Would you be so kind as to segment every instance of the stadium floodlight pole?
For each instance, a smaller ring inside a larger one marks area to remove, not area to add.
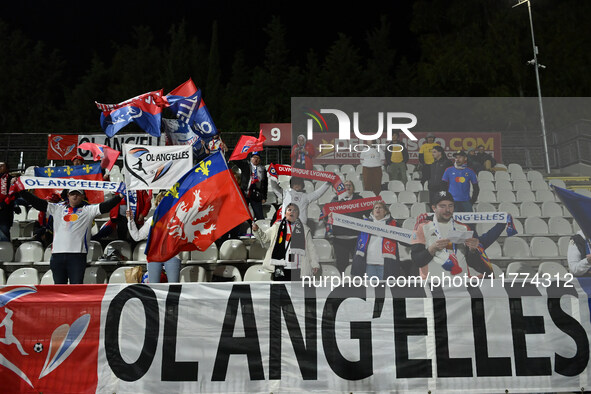
[[[543,106],[542,101],[542,97],[539,74],[539,67],[546,68],[542,65],[539,65],[537,59],[538,49],[535,43],[533,23],[531,8],[531,0],[520,0],[517,4],[512,7],[514,8],[524,3],[527,3],[532,40],[534,59],[527,63],[534,66],[538,93],[538,98],[540,113],[540,118],[542,131],[544,151],[545,155],[545,160],[546,172],[550,175],[550,164],[546,130],[545,125]]]

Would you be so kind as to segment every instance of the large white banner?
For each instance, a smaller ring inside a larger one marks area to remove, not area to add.
[[[316,283],[302,287],[302,283],[222,283],[131,285],[109,285],[102,302],[98,359],[97,393],[171,392],[383,392],[460,393],[578,391],[589,385],[589,338],[591,334],[588,296],[576,279],[558,284],[549,280],[526,285],[519,281],[484,280],[464,286],[409,286],[394,282],[386,286],[363,286],[362,278],[331,290]]]
[[[125,181],[129,190],[148,190],[169,189],[173,187],[177,180],[178,180],[193,167],[193,154],[191,145],[175,146],[155,146],[128,144],[124,144],[123,147]]]

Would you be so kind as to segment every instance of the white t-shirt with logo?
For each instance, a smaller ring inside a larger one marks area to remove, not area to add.
[[[53,223],[54,233],[52,249],[52,253],[87,253],[89,244],[91,237],[91,229],[94,218],[101,213],[98,204],[90,205],[74,208],[70,207],[65,203],[48,203],[47,214],[53,216]]]

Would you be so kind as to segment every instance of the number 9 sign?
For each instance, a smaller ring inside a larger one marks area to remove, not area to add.
[[[291,123],[261,123],[260,127],[266,139],[263,146],[292,146],[291,135]]]

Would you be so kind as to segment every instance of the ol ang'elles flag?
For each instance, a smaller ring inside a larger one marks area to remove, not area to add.
[[[171,188],[179,178],[183,176],[193,165],[192,147],[190,145],[178,146],[155,146],[143,145],[123,144],[125,177],[128,190],[144,190],[167,189]]]
[[[202,97],[201,90],[197,88],[191,78],[166,95],[166,99],[169,107],[178,119],[190,125],[195,132],[199,134],[202,138],[209,138],[218,133],[217,129]]]
[[[181,251],[205,250],[215,241],[231,229],[251,218],[250,214],[240,190],[221,152],[217,152],[203,160],[188,172],[169,190],[156,209],[146,247],[147,261],[163,262],[173,257]]]
[[[78,149],[87,150],[91,152],[93,156],[93,161],[100,161],[101,167],[106,169],[111,170],[120,154],[120,152],[105,145],[98,144],[87,142],[79,144]]]
[[[68,178],[81,179],[95,181],[103,181],[100,163],[94,163],[90,164],[55,167],[36,167],[33,174],[37,177],[58,178]],[[92,191],[90,190],[85,192],[88,202],[92,204],[99,203],[104,200],[104,193],[99,191]],[[63,189],[35,189],[35,194],[40,198],[45,199],[49,198],[54,194],[60,194]]]
[[[263,135],[261,129],[258,138],[242,135],[239,140],[229,160],[241,160],[246,158],[250,152],[261,151],[263,148],[263,144],[266,139]]]
[[[572,215],[575,220],[587,238],[591,238],[591,198],[580,194],[570,190],[565,189],[552,185],[552,187],[557,195]]]
[[[162,110],[167,104],[166,100],[162,97],[162,90],[142,94],[118,104],[102,104],[94,102],[101,111],[100,123],[107,136],[110,138],[114,135],[121,129],[130,123],[135,122],[138,126],[149,134],[156,137],[160,137],[161,114]]]

